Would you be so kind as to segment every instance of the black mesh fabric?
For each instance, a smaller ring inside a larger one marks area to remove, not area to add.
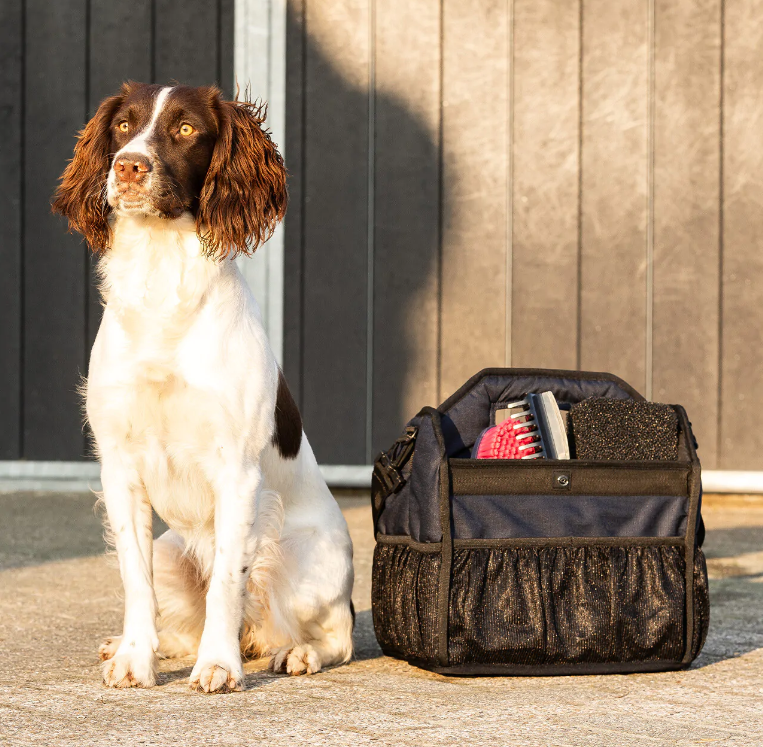
[[[401,545],[378,544],[375,549],[373,562],[372,603],[374,626],[377,639],[385,654],[433,662],[437,659],[437,592],[441,557],[439,553],[422,553]]]
[[[694,627],[692,641],[692,660],[698,656],[704,645],[709,627],[710,612],[709,601],[708,579],[706,561],[703,551],[698,547],[695,551],[694,574],[694,595],[693,599],[694,621]]]
[[[452,570],[448,630],[448,657],[451,668],[476,664],[530,666],[638,662],[681,662],[685,652],[685,551],[679,546],[643,546],[619,547],[589,546],[585,547],[514,547],[454,550]],[[440,553],[422,553],[402,545],[378,544],[375,552],[372,596],[376,635],[385,653],[437,666],[437,589]],[[698,549],[695,563],[693,657],[700,652],[707,632],[709,608],[704,558]]]
[[[458,550],[454,553],[449,624],[449,657],[451,666],[471,662],[527,665],[668,660],[680,660],[684,653],[685,560],[683,548],[670,546],[632,547],[593,547],[501,548]]]

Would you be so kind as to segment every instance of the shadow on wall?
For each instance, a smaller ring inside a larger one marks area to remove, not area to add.
[[[330,464],[367,464],[399,435],[403,425],[424,405],[437,405],[441,397],[439,377],[441,332],[441,251],[443,226],[457,227],[461,217],[441,211],[443,174],[456,170],[443,160],[440,147],[439,39],[417,39],[422,29],[391,32],[377,7],[374,69],[369,68],[370,46],[368,26],[349,16],[350,11],[330,5],[310,9],[305,32],[304,4],[288,4],[287,61],[286,161],[291,174],[289,211],[285,227],[286,252],[284,358],[285,373],[300,402],[307,431],[319,462]],[[412,101],[389,90],[406,91],[406,82],[418,72],[433,77],[422,86],[420,78]],[[415,47],[409,55],[392,55],[382,40],[395,36],[398,52],[409,34]],[[369,97],[368,80],[376,79],[375,94]]]

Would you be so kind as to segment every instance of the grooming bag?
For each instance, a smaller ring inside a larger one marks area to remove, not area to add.
[[[496,404],[511,402],[532,393],[551,391],[558,402],[569,406],[592,397],[645,401],[631,386],[611,374],[533,369],[485,369],[437,408],[426,407],[412,419],[392,448],[380,454],[374,466],[372,500],[376,544],[373,563],[372,608],[376,636],[384,653],[446,675],[547,675],[660,671],[687,667],[701,651],[709,623],[708,583],[702,541],[700,465],[690,424],[682,407],[673,405],[678,417],[677,459],[668,461],[499,460],[469,458],[472,446],[489,423]]]

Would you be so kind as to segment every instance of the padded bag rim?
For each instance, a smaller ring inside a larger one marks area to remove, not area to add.
[[[612,374],[605,372],[594,372],[557,369],[525,368],[485,368],[473,376],[436,408],[443,414],[454,406],[483,379],[489,376],[511,376],[512,378],[527,377],[570,379],[580,381],[599,381],[612,383],[616,385],[632,399],[639,401],[646,401],[644,396],[622,379]]]

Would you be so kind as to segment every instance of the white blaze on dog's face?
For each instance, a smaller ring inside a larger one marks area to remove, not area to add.
[[[209,168],[218,134],[219,126],[215,110],[210,104],[208,92],[203,89],[180,87],[141,86],[131,90],[113,116],[111,140],[114,156],[107,183],[107,202],[119,214],[134,215],[152,215],[171,218],[179,217],[184,211],[196,212],[206,174]]]
[[[282,159],[263,126],[264,112],[256,103],[222,101],[219,90],[213,87],[164,86],[132,83],[125,84],[120,93],[105,100],[80,136],[73,159],[63,174],[52,208],[68,218],[72,229],[81,232],[95,252],[106,251],[111,241],[111,218],[123,216],[175,219],[186,212],[194,216],[198,233],[208,254],[220,257],[250,252],[269,237],[287,208],[286,174]]]

